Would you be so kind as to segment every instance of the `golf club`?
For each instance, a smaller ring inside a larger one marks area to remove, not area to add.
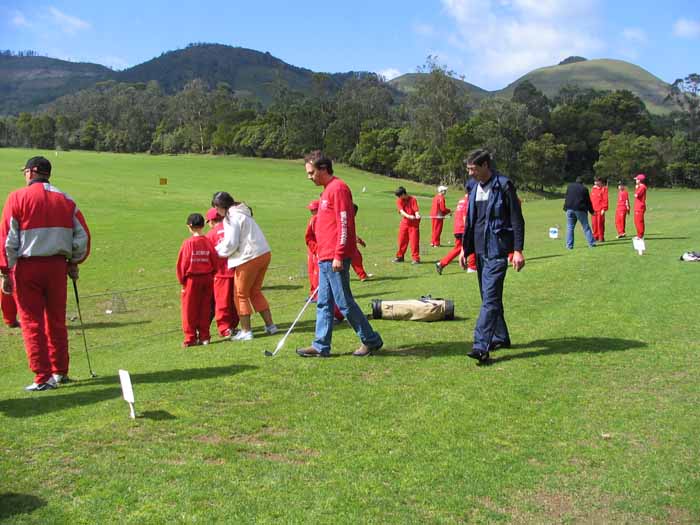
[[[88,364],[90,374],[92,378],[98,377],[92,370],[88,351],[85,333],[80,307],[79,301],[79,297],[76,280],[72,279],[75,297],[78,313],[84,346]]]
[[[265,350],[264,355],[268,357],[274,357],[284,345],[288,336],[291,332],[295,326],[318,291],[318,286],[309,296],[309,297],[294,321],[292,323],[286,333],[278,343],[274,351]]]

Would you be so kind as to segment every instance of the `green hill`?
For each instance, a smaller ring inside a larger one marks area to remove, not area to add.
[[[99,81],[114,78],[115,72],[101,65],[89,63],[77,63],[51,58],[36,56],[23,57],[1,55],[0,60],[0,114],[16,114],[23,111],[34,111],[43,104],[50,102],[63,95],[75,92],[93,85]]]
[[[408,94],[415,90],[416,83],[419,78],[427,73],[408,73],[395,78],[387,82],[398,91],[404,94]],[[472,101],[477,102],[484,98],[490,96],[489,92],[477,86],[464,81],[460,79],[453,78],[454,83],[455,83],[460,91],[468,95]]]
[[[674,108],[673,104],[663,101],[669,91],[670,85],[638,66],[621,60],[603,59],[596,59],[563,64],[537,69],[523,76],[503,89],[493,93],[498,96],[512,97],[515,87],[521,82],[527,80],[549,97],[555,96],[564,85],[571,84],[581,88],[591,88],[599,90],[628,90],[640,97],[645,103],[649,111],[657,114],[671,112]]]

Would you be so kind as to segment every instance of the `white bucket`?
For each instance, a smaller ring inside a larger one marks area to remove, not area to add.
[[[559,237],[559,228],[557,227],[550,227],[549,230],[549,238],[552,239],[558,239]]]

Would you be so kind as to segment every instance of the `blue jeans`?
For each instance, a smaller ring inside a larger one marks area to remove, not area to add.
[[[361,342],[372,350],[381,347],[383,342],[379,334],[373,330],[367,319],[353,298],[350,288],[350,280],[349,271],[351,259],[343,259],[343,270],[339,272],[332,272],[332,261],[319,261],[319,287],[317,299],[317,312],[315,336],[312,346],[321,353],[330,353],[334,317],[333,312],[336,305],[360,338]]]
[[[476,258],[480,293],[482,302],[474,331],[473,342],[473,349],[485,352],[491,351],[496,344],[505,344],[510,345],[510,338],[504,315],[504,311],[502,299],[503,286],[508,266],[508,258],[486,258],[477,253]]]
[[[573,249],[574,245],[574,230],[577,220],[580,222],[585,236],[589,246],[593,246],[595,245],[592,231],[589,225],[588,219],[588,215],[586,211],[582,211],[567,209],[566,212],[567,223],[566,246],[569,249]]]

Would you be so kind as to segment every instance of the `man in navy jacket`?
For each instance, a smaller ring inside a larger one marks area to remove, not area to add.
[[[510,347],[511,342],[504,316],[502,297],[504,281],[508,265],[508,255],[512,252],[512,266],[518,272],[526,265],[522,252],[524,244],[524,220],[519,200],[514,186],[510,180],[491,167],[491,154],[486,150],[480,149],[471,153],[466,159],[467,171],[478,183],[470,194],[468,211],[463,242],[464,251],[460,259],[461,266],[466,269],[466,259],[472,252],[476,254],[477,270],[482,304],[474,331],[472,351],[467,355],[481,362],[488,361],[490,352],[497,349]]]

